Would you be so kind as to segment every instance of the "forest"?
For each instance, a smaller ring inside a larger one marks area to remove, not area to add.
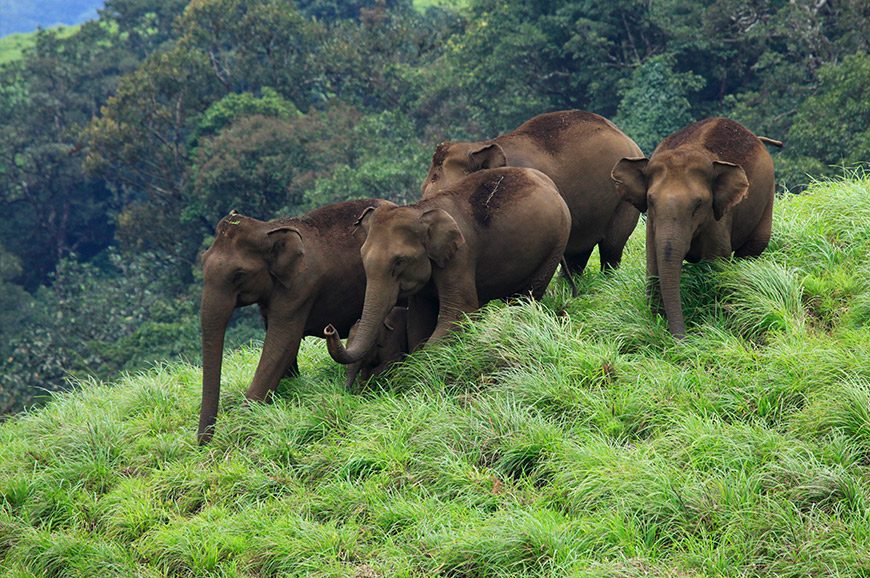
[[[262,220],[302,214],[328,203],[367,196],[409,203],[417,198],[435,145],[445,140],[492,138],[543,112],[580,108],[610,118],[649,155],[662,138],[697,119],[728,116],[760,135],[784,141],[785,149],[773,153],[780,196],[798,194],[815,180],[862,168],[870,158],[870,55],[870,4],[859,0],[705,0],[689,3],[667,0],[501,1],[412,2],[408,0],[107,0],[98,15],[69,34],[41,29],[21,56],[0,64],[0,204],[6,217],[0,231],[0,413],[40,404],[72,378],[109,378],[171,359],[199,360],[200,255],[211,243],[217,222],[232,209]],[[240,311],[231,331],[231,345],[243,344],[262,335],[260,315],[250,307]]]

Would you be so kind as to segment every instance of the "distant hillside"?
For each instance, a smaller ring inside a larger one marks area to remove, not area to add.
[[[59,25],[71,26],[97,17],[97,9],[103,6],[104,0],[0,0],[0,38],[10,34],[31,32],[40,27],[49,28]]]
[[[573,300],[563,280],[554,281],[543,303],[491,304],[451,343],[412,355],[400,369],[353,393],[343,390],[343,371],[328,358],[321,340],[306,339],[299,358],[303,376],[282,382],[273,404],[247,406],[241,397],[256,367],[260,349],[251,347],[228,354],[224,365],[222,406],[213,443],[204,449],[194,445],[202,374],[198,365],[172,364],[127,377],[110,386],[91,380],[44,407],[0,424],[0,566],[9,576],[116,577],[215,576],[234,577],[285,576],[371,578],[402,576],[523,577],[867,576],[870,571],[870,294],[870,178],[813,185],[805,195],[777,200],[773,243],[760,259],[687,266],[683,281],[689,336],[680,343],[671,338],[663,319],[652,317],[644,293],[643,229],[632,235],[622,268],[607,275],[589,271],[580,279],[581,295]]]

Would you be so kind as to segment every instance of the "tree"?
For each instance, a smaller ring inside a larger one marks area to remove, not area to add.
[[[84,177],[80,168],[83,155],[78,139],[79,129],[108,97],[120,72],[118,55],[124,53],[111,45],[109,32],[95,23],[88,23],[74,36],[61,39],[52,31],[39,32],[34,46],[23,57],[0,70],[0,85],[3,96],[0,110],[0,203],[6,214],[18,215],[0,233],[3,244],[28,264],[22,271],[20,282],[31,289],[45,281],[58,259],[74,254],[89,257],[110,243],[113,229],[105,215],[114,207],[110,193],[101,181]]]
[[[794,183],[804,183],[804,172],[837,175],[845,167],[870,164],[870,103],[866,96],[870,80],[870,56],[865,51],[844,57],[841,64],[827,64],[820,69],[818,75],[820,84],[815,93],[804,101],[798,108],[786,139],[789,146],[787,179]]]
[[[680,73],[673,70],[674,58],[667,56],[658,56],[650,59],[636,70],[629,85],[623,95],[615,121],[626,133],[630,135],[645,153],[649,156],[663,138],[696,120],[692,115],[689,98],[691,94],[704,86],[704,79],[692,73]]]

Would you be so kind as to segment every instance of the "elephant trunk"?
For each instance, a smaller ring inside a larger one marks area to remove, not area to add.
[[[231,301],[212,299],[204,295],[201,308],[201,332],[203,375],[202,386],[202,400],[200,417],[197,435],[198,443],[203,446],[211,440],[218,410],[224,340],[227,326],[234,310],[235,303]]]
[[[347,349],[343,346],[335,328],[331,324],[324,329],[324,334],[330,356],[337,362],[345,365],[359,362],[369,353],[374,346],[381,326],[398,299],[398,287],[388,289],[384,291],[375,288],[369,283],[367,287],[363,311],[355,337],[349,341]]]
[[[357,361],[359,362],[352,363],[348,365],[347,372],[345,387],[346,390],[350,390],[352,388],[355,381],[361,369],[363,361]]]
[[[671,236],[657,237],[656,247],[659,281],[659,286],[670,333],[677,338],[683,338],[686,333],[681,300],[680,283],[682,264],[688,249],[688,244],[680,239],[678,235]]]

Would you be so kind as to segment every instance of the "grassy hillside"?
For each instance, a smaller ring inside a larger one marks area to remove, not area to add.
[[[34,31],[29,33],[22,33],[10,34],[0,38],[0,65],[17,60],[21,58],[25,50],[35,45],[38,32]],[[79,24],[74,26],[60,26],[55,29],[59,38],[64,38],[72,35],[80,28]]]
[[[7,576],[343,576],[360,578],[406,576],[866,576],[870,571],[870,281],[870,178],[860,176],[843,182],[815,184],[806,195],[778,202],[772,247],[759,260],[687,266],[683,291],[690,336],[679,344],[669,336],[664,320],[652,317],[644,297],[642,229],[633,235],[623,269],[606,277],[590,271],[581,280],[581,297],[571,300],[563,281],[554,282],[543,304],[489,305],[452,344],[414,355],[399,371],[359,392],[343,392],[343,376],[318,340],[304,343],[301,364],[305,377],[283,382],[274,404],[246,407],[241,398],[258,359],[256,346],[231,353],[225,364],[223,405],[214,442],[205,449],[193,445],[199,405],[200,369],[191,365],[166,365],[110,385],[88,382],[39,411],[19,416],[0,426],[0,566]]]

